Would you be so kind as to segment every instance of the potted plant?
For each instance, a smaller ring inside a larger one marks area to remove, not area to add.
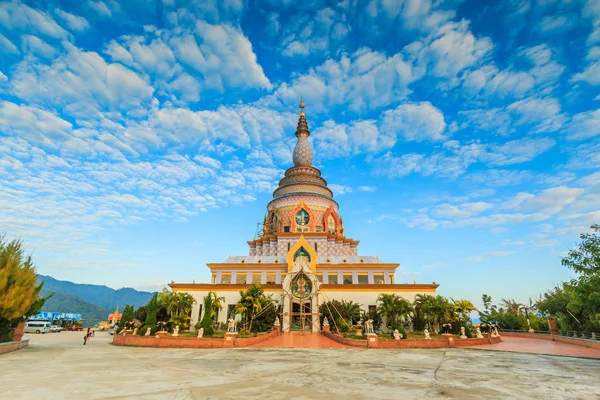
[[[441,330],[443,335],[451,335],[452,327],[453,326],[449,323],[446,323],[442,325]]]

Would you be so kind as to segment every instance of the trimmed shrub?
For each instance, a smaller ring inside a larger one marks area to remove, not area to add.
[[[145,325],[140,329],[138,330],[138,334],[141,336],[145,336],[147,329],[150,329],[151,331],[151,335],[154,335],[156,332],[156,326],[149,325]]]

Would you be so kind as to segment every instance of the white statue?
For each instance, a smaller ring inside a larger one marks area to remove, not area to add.
[[[176,327],[174,328],[172,336],[173,336],[177,337],[180,329],[178,324],[177,326],[176,324]]]
[[[491,332],[491,337],[499,337],[498,332],[496,327],[492,327]]]
[[[202,338],[204,333],[204,329],[202,328],[200,328],[198,332],[197,338]]]
[[[229,318],[228,321],[228,328],[227,332],[230,333],[237,333],[237,323],[235,319],[233,318]]]
[[[310,263],[308,257],[301,255],[299,255],[294,262],[294,271],[309,270],[310,268]]]
[[[496,327],[494,327],[495,337],[500,337],[498,330],[498,328]]]
[[[373,321],[374,320],[370,319],[365,322],[365,333],[368,334],[374,334]]]
[[[461,334],[460,338],[462,339],[466,339],[467,337],[465,331],[465,327],[461,327],[460,332],[461,330]]]
[[[477,327],[476,330],[476,337],[479,338],[484,338],[484,336],[483,336],[479,327]]]
[[[151,327],[148,327],[145,333],[145,336],[150,336],[151,332]]]
[[[403,336],[396,328],[393,333],[394,339],[396,340],[400,340],[404,337]]]
[[[132,334],[135,335],[137,335],[138,331],[138,328],[136,327],[133,332]]]
[[[424,331],[425,339],[427,340],[431,340],[430,334],[428,330],[429,329],[425,329]]]
[[[323,322],[323,326],[328,326],[330,325],[327,317],[325,317]]]
[[[126,336],[126,329],[124,326],[121,332],[120,332],[122,336]]]
[[[274,324],[274,326],[278,327],[280,326],[280,322],[278,317],[276,317]]]

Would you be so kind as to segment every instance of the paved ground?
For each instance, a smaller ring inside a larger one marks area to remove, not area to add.
[[[321,399],[364,398],[405,399],[600,399],[600,360],[460,349],[396,350],[336,349],[161,349],[117,347],[108,344],[110,337],[100,332],[87,346],[82,346],[82,333],[61,333],[31,336],[30,348],[0,356],[0,399],[145,399],[286,399],[290,398]]]
[[[577,357],[584,357],[600,359],[600,350],[571,344],[546,340],[538,340],[527,338],[512,337],[502,336],[502,343],[476,346],[471,347],[475,349],[502,351],[521,352],[541,354],[558,355]]]
[[[332,348],[348,348],[351,346],[346,346],[333,340],[319,334],[293,332],[291,333],[277,336],[266,341],[252,346],[254,348],[325,348],[323,349]]]

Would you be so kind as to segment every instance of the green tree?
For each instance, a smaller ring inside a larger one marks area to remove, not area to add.
[[[336,300],[329,300],[331,301],[324,302],[319,305],[319,309],[321,324],[322,325],[325,318],[326,318],[330,324],[331,328],[338,333],[343,332],[347,332],[351,328],[351,324],[346,318],[343,314],[344,307],[340,301]]]
[[[172,292],[165,288],[159,295],[160,302],[166,309],[169,316],[169,321],[173,326],[178,325],[185,330],[189,328],[190,315],[192,307],[195,302],[195,300],[192,295],[184,292]]]
[[[134,315],[135,319],[143,323],[145,322],[147,314],[147,310],[146,306],[140,306],[136,311],[135,309]]]
[[[475,306],[468,300],[462,299],[454,300],[456,299],[450,299],[452,300],[455,312],[458,318],[460,323],[470,323],[471,319],[470,316],[471,312],[476,310]]]
[[[211,315],[213,307],[213,299],[212,292],[209,292],[203,299],[204,313],[200,323],[196,326],[199,330],[201,327],[204,331],[204,335],[208,337],[212,336],[214,332],[212,325]]]
[[[223,309],[223,305],[221,304],[225,301],[225,297],[221,296],[220,296],[215,292],[209,292],[209,294],[212,298],[212,306],[210,310],[210,316],[212,321],[216,321],[218,317],[218,313]]]
[[[145,318],[143,321],[143,327],[139,331],[140,335],[144,335],[147,329],[150,329],[152,333],[156,332],[157,317],[157,313],[160,307],[158,299],[158,293],[155,293],[146,305],[145,308]]]
[[[261,284],[253,283],[246,291],[240,291],[240,300],[235,304],[234,313],[242,316],[243,327],[251,332],[254,326],[259,329],[269,329],[272,325],[276,315],[275,306],[271,297],[265,294]]]
[[[412,304],[407,300],[395,294],[381,294],[377,299],[380,311],[385,320],[386,325],[390,328],[395,328],[400,326],[400,322],[404,321],[405,322],[410,320],[413,310]]]
[[[126,305],[122,314],[121,319],[118,324],[119,330],[120,331],[130,322],[134,319],[134,313],[135,313],[133,305]]]
[[[595,224],[590,227],[593,233],[585,233],[580,235],[581,242],[562,259],[562,265],[571,269],[577,273],[577,277],[570,281],[570,301],[566,309],[582,313],[585,317],[580,323],[580,329],[585,330],[592,330],[600,327],[600,225]]]
[[[12,336],[12,331],[19,322],[40,311],[45,301],[52,296],[40,298],[40,294],[43,284],[38,284],[34,265],[31,256],[25,254],[21,241],[17,240],[6,242],[4,237],[0,237],[0,342],[8,341]]]

